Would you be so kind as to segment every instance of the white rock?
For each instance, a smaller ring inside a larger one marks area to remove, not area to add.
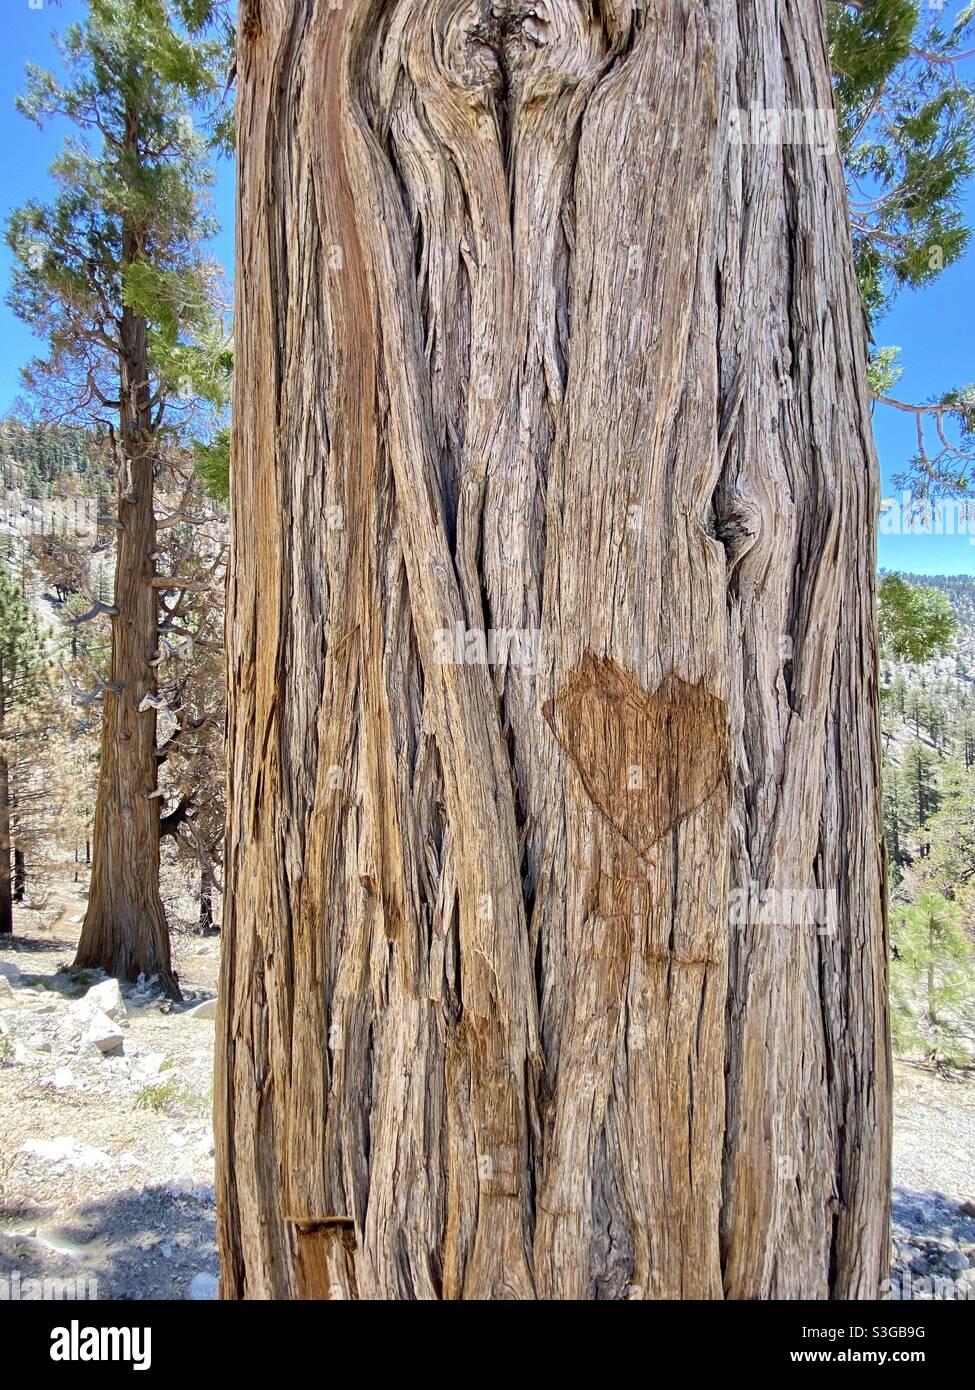
[[[125,1016],[126,1010],[118,980],[114,978],[109,978],[90,988],[79,1003],[86,1007],[90,1015],[97,1010],[106,1015],[109,1019],[118,1020]]]
[[[218,1299],[219,1294],[219,1281],[214,1275],[205,1272],[195,1274],[188,1287],[185,1296],[189,1300],[201,1301]]]
[[[78,1088],[80,1084],[68,1067],[61,1067],[56,1070],[53,1077],[53,1084],[56,1090],[64,1090]]]
[[[140,1073],[148,1077],[158,1075],[166,1062],[167,1058],[165,1053],[150,1053],[140,1059],[137,1065]]]
[[[0,1000],[14,999],[15,996],[9,978],[5,975],[0,974]]]
[[[47,1053],[51,1052],[52,1046],[50,1039],[39,1033],[34,1033],[28,1040],[28,1046],[34,1050]]]
[[[75,1167],[93,1167],[107,1165],[110,1161],[108,1155],[104,1151],[84,1145],[70,1136],[59,1136],[52,1140],[27,1140],[22,1147],[23,1152],[54,1163],[65,1164]]]
[[[78,1030],[86,1025],[93,1011],[88,1005],[86,999],[74,1000],[69,1006],[66,1015],[61,1022],[60,1031],[66,1035],[73,1033],[77,1034]]]
[[[84,1035],[82,1041],[87,1045],[96,1047],[102,1054],[110,1054],[121,1049],[124,1039],[122,1031],[119,1025],[99,1010],[94,1014]]]
[[[214,998],[203,1001],[187,1011],[187,1017],[201,1019],[211,1019],[215,1018],[217,1009],[217,1000]]]
[[[215,1145],[212,1130],[208,1130],[202,1137],[195,1146],[194,1151],[197,1155],[205,1157],[213,1156],[215,1151]]]

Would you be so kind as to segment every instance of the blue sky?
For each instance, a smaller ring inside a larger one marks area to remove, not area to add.
[[[904,374],[894,393],[905,400],[923,401],[936,392],[975,380],[975,331],[975,245],[963,261],[946,271],[934,286],[921,292],[904,291],[876,332],[879,344],[900,346]],[[53,123],[41,133],[14,110],[14,96],[22,88],[24,64],[31,60],[50,67],[55,61],[50,33],[83,16],[84,0],[64,0],[60,6],[28,0],[6,0],[3,18],[5,38],[0,48],[0,145],[3,175],[0,185],[0,215],[5,222],[8,210],[32,197],[46,199],[51,191],[47,169],[67,131],[66,123]],[[975,547],[966,536],[880,535],[878,561],[881,566],[928,574],[975,573]],[[890,481],[916,451],[914,418],[878,405],[874,412],[875,434],[882,467],[884,497],[897,495]],[[0,307],[0,415],[6,413],[19,393],[19,368],[42,347],[3,303]],[[221,162],[213,200],[222,228],[211,249],[229,270],[233,261],[233,172],[228,162]],[[0,247],[0,288],[5,293],[10,273],[10,254],[5,244]],[[975,189],[967,190],[968,224],[975,224]],[[951,17],[961,6],[948,4],[944,13]]]
[[[9,211],[32,198],[47,202],[53,190],[47,170],[72,126],[66,121],[51,121],[42,132],[15,109],[14,100],[25,84],[24,69],[28,62],[57,69],[57,54],[51,39],[52,30],[60,31],[83,18],[86,11],[84,0],[63,0],[59,6],[45,0],[41,9],[32,8],[28,0],[5,0],[2,18],[4,38],[0,44],[0,222],[5,226]],[[20,392],[19,369],[44,348],[4,302],[0,302],[0,416],[5,415]],[[214,210],[221,223],[221,231],[211,244],[212,254],[232,273],[233,261],[234,192],[232,163],[224,158],[217,167],[217,186],[213,189]],[[4,240],[0,246],[0,301],[5,301],[10,279],[12,256]]]

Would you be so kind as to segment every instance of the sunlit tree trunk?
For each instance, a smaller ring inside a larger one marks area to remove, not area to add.
[[[124,980],[155,975],[169,992],[176,993],[166,918],[159,891],[160,812],[157,791],[156,710],[145,698],[156,694],[157,595],[152,583],[155,567],[154,467],[156,459],[145,319],[125,307],[119,325],[120,369],[118,522],[110,684],[104,693],[99,777],[93,836],[89,900],[76,959],[77,966],[96,966]],[[137,259],[141,250],[137,229],[125,222],[122,235],[122,260],[126,265]],[[133,160],[138,158],[137,115],[133,113],[128,126]]]
[[[152,662],[156,651],[157,596],[151,585],[154,566],[153,456],[143,397],[147,401],[145,348],[145,323],[128,323],[131,351],[126,361],[126,404],[135,403],[120,435],[124,461],[119,487],[119,529],[116,568],[110,686],[104,693],[100,767],[93,836],[89,901],[75,964],[100,967],[123,980],[156,974],[167,988],[176,989],[171,966],[167,924],[159,892],[159,801],[155,794],[157,782],[156,711],[144,698],[157,692]]]
[[[0,935],[10,935],[13,931],[13,906],[11,860],[11,810],[9,762],[2,741],[7,735],[6,725],[7,703],[7,674],[2,654],[0,656]]]
[[[819,3],[564,0],[497,6],[448,0],[346,0],[342,6],[247,0],[240,25],[237,339],[229,606],[229,812],[217,1096],[219,1229],[225,1297],[451,1298],[874,1298],[889,1247],[889,1074],[873,551],[878,482],[865,381],[865,334],[851,259],[841,161],[821,122],[832,99]],[[754,140],[751,105],[808,114],[812,141]]]

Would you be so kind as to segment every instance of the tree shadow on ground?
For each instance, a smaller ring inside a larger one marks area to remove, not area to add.
[[[895,1186],[893,1191],[892,1214],[893,1224],[919,1236],[948,1240],[965,1245],[975,1244],[975,1216],[963,1213],[958,1200],[933,1190],[922,1192]]]
[[[195,1276],[219,1274],[215,1240],[215,1213],[212,1188],[195,1188],[191,1193],[159,1185],[139,1190],[128,1190],[74,1206],[59,1217],[55,1211],[38,1206],[0,1206],[0,1278],[10,1279],[16,1270],[22,1288],[24,1279],[96,1281],[98,1299],[184,1299]]]
[[[95,984],[105,978],[99,973],[88,970],[77,970],[62,958],[50,972],[25,969],[15,978],[9,980],[15,995],[19,990],[28,989],[45,993],[56,993],[70,999],[82,997]]]
[[[28,937],[16,934],[0,936],[0,947],[5,952],[9,950],[16,954],[20,952],[38,953],[59,951],[67,953],[73,956],[77,949],[77,942],[65,938],[40,935]]]

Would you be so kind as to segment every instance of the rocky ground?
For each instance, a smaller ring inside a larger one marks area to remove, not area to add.
[[[216,1297],[218,1272],[214,1235],[213,1141],[210,1120],[218,939],[192,935],[187,920],[178,921],[173,943],[185,1001],[173,1006],[148,981],[132,988],[70,969],[84,907],[82,891],[71,886],[43,912],[20,912],[14,938],[0,939],[0,1278],[95,1278],[99,1298],[170,1299]],[[975,1079],[942,1077],[921,1066],[896,1064],[892,1296],[915,1298],[975,1298]]]
[[[893,1248],[892,1295],[916,1298],[963,1298],[975,1300],[975,1080],[970,1073],[940,1075],[925,1066],[895,1063]]]
[[[124,989],[98,975],[70,970],[84,906],[81,894],[65,894],[53,914],[20,913],[13,940],[0,938],[0,1277],[69,1279],[94,1276],[99,1298],[153,1299],[216,1296],[218,1269],[214,1232],[213,1140],[210,1122],[218,939],[177,934],[173,942],[185,1001],[174,1006],[149,983]]]

